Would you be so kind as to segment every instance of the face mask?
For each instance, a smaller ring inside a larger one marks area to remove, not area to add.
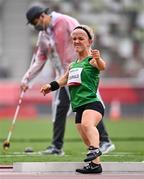
[[[40,31],[46,30],[45,29],[42,25],[38,24],[34,26],[35,30]]]

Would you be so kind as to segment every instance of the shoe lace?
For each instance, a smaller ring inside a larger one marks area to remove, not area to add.
[[[90,163],[84,166],[84,169],[90,169],[92,165],[91,161]]]
[[[99,148],[96,148],[92,146],[90,146],[89,149],[88,153],[87,151],[87,156],[94,154],[98,154],[100,152]]]

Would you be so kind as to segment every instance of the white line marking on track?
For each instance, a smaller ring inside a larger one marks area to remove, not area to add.
[[[2,155],[1,153],[0,157],[3,158],[16,157],[21,157],[30,156],[28,157],[33,156],[33,157],[36,156],[49,156],[45,154],[44,153],[43,155],[41,151],[37,152],[33,152],[29,153],[21,152],[15,152],[12,154],[4,154]],[[71,156],[69,155],[63,155],[66,156]],[[57,156],[59,155],[55,155],[53,156]]]
[[[43,152],[39,151],[38,151],[36,152],[27,153],[23,152],[15,152],[11,154],[8,154],[4,153],[6,154],[1,154],[0,157],[2,158],[6,157],[4,158],[13,157],[17,157],[32,156],[48,156],[41,153]],[[121,156],[122,157],[127,155],[131,156],[134,155],[138,155],[132,152],[113,152],[113,153],[101,155],[106,157],[110,156],[111,157],[116,157]],[[63,156],[71,156],[67,154],[66,154]],[[83,151],[82,154],[85,154]],[[142,161],[143,162],[144,164],[144,161]],[[55,156],[57,156],[56,154]]]

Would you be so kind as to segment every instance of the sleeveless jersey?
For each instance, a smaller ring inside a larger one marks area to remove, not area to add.
[[[98,97],[96,92],[97,92],[99,81],[99,77],[100,71],[96,68],[92,66],[89,62],[92,58],[92,57],[88,56],[90,57],[85,58],[83,61],[79,62],[76,61],[71,64],[69,72],[68,81],[67,83],[69,87],[70,97],[73,110],[74,112],[76,108],[81,106],[85,104],[97,101],[100,101],[99,97]]]

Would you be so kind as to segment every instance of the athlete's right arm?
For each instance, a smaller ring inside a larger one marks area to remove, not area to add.
[[[65,74],[61,76],[57,81],[60,87],[62,87],[66,85],[67,83],[69,71],[69,69],[64,73]]]
[[[60,88],[61,87],[65,86],[67,83],[69,71],[69,69],[64,73],[65,74],[61,76],[58,80],[54,81],[51,82],[51,83],[43,85],[40,90],[41,94],[42,92],[44,96],[52,91],[54,91]]]

